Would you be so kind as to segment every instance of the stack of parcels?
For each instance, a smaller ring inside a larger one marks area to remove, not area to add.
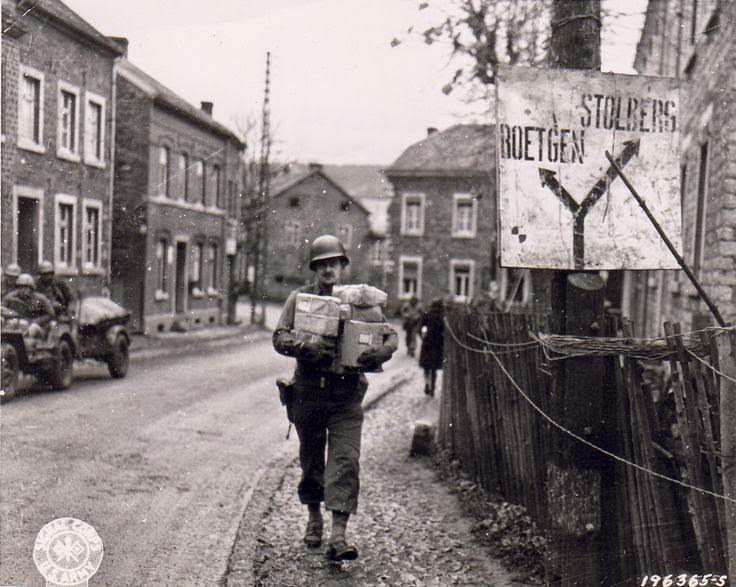
[[[335,287],[332,296],[322,296],[301,293],[297,295],[294,327],[300,340],[307,341],[322,341],[331,346],[336,345],[336,358],[329,370],[336,373],[359,370],[364,371],[356,361],[364,351],[378,349],[383,345],[384,337],[392,331],[386,322],[382,307],[386,304],[388,297],[386,293],[372,286],[361,284]],[[381,371],[380,367],[374,371]]]

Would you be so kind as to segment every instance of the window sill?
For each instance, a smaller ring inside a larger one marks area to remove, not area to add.
[[[45,154],[46,150],[43,144],[39,144],[31,142],[26,139],[19,139],[17,145],[18,148],[40,154]]]
[[[155,294],[154,295],[154,300],[157,301],[165,301],[169,299],[169,295],[168,293],[161,290],[156,290]]]
[[[452,238],[465,239],[472,239],[476,238],[476,234],[474,233],[461,233],[457,232],[459,233],[455,233],[451,234]]]
[[[78,163],[82,160],[79,155],[66,150],[59,149],[56,154],[57,158],[58,158],[72,162]]]
[[[106,271],[102,267],[94,266],[85,266],[82,270],[82,274],[87,275],[100,276],[105,275]]]
[[[72,267],[60,266],[57,262],[55,265],[55,274],[65,276],[74,276],[79,275],[79,271],[76,267]]]
[[[418,236],[423,236],[424,234],[422,230],[422,232],[416,231],[407,232],[402,231],[400,234],[402,235],[400,236],[411,236],[409,237]]]
[[[105,169],[106,167],[106,163],[104,160],[90,159],[86,158],[85,157],[84,162],[86,165],[100,169]]]

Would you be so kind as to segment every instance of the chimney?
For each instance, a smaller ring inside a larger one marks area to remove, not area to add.
[[[111,36],[106,37],[111,41],[118,45],[123,52],[123,56],[127,59],[129,40],[125,37]]]
[[[321,163],[314,162],[310,162],[308,165],[309,171],[312,172],[317,171],[321,171],[323,167]]]
[[[213,112],[213,102],[207,101],[201,101],[201,110],[203,111],[207,114],[211,116],[212,116]]]
[[[428,137],[438,132],[438,129],[434,127],[428,127],[427,130],[427,135]]]

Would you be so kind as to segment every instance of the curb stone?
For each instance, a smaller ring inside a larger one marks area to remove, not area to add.
[[[277,457],[264,467],[265,472],[258,478],[251,493],[251,497],[246,504],[231,552],[226,573],[218,580],[218,585],[243,586],[254,584],[254,558],[257,542],[264,540],[259,534],[259,525],[269,512],[271,499],[283,484],[288,467],[299,458],[291,453],[291,447],[285,446]],[[384,398],[398,389],[413,377],[412,373],[403,372],[394,377],[381,392],[371,398],[363,406],[364,413],[371,410]]]
[[[178,354],[188,354],[202,349],[202,347],[215,348],[230,344],[236,339],[240,339],[240,343],[248,343],[257,341],[268,338],[273,334],[269,331],[265,330],[244,331],[240,330],[239,331],[209,338],[193,338],[177,344],[176,342],[165,343],[160,347],[133,349],[130,352],[130,359],[136,362]]]

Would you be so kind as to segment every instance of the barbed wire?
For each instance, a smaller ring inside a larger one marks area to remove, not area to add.
[[[692,485],[649,469],[643,466],[628,460],[589,441],[563,426],[550,416],[532,400],[530,396],[520,387],[513,377],[507,370],[497,355],[490,349],[485,350],[473,349],[461,342],[445,317],[445,324],[451,336],[458,345],[473,351],[486,353],[491,355],[505,376],[516,390],[538,414],[556,428],[581,443],[621,463],[666,481],[703,494],[736,504],[736,499],[705,489]],[[734,330],[730,327],[721,330]]]
[[[685,350],[704,365],[720,376],[736,384],[736,378],[731,377],[727,375],[719,370],[714,366],[703,359],[694,353],[693,353],[688,349]]]

